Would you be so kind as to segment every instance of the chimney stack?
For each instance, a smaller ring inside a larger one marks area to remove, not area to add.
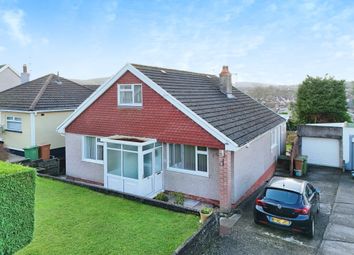
[[[228,98],[232,98],[234,97],[232,94],[232,81],[231,74],[229,71],[228,66],[223,66],[222,69],[221,73],[219,74],[221,86],[220,89]]]
[[[21,84],[28,82],[30,78],[30,75],[27,71],[27,66],[25,63],[23,66],[23,72],[21,74]]]

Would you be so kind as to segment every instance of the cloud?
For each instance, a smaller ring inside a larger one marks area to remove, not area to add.
[[[21,45],[25,46],[29,44],[31,40],[30,36],[24,31],[25,22],[24,21],[24,13],[22,10],[18,9],[19,10],[9,10],[2,12],[1,18],[4,23],[6,24],[8,31],[9,35],[14,39],[18,41]]]
[[[105,1],[104,7],[105,17],[104,17],[107,22],[114,22],[116,20],[117,16],[117,12],[118,2],[116,1],[107,1],[106,3]]]

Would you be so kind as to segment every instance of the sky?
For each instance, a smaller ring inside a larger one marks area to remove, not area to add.
[[[204,73],[219,74],[223,65],[228,65],[233,75],[233,81],[258,82],[276,84],[299,84],[307,75],[318,76],[331,75],[338,79],[354,80],[354,1],[327,0],[293,1],[242,0],[238,1],[216,0],[212,1],[129,0],[81,0],[11,1],[0,0],[0,64],[8,64],[20,73],[23,64],[27,64],[31,73],[31,79],[59,71],[62,77],[82,79],[112,76],[126,63],[134,63],[166,67]]]

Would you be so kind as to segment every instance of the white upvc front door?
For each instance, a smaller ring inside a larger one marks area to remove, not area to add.
[[[154,149],[150,149],[152,150],[144,151],[143,154],[143,177],[141,183],[141,189],[144,196],[148,196],[152,194],[154,190],[154,186],[153,188],[154,182],[153,170],[154,162]]]
[[[154,192],[157,193],[162,191],[163,189],[163,149],[161,143],[160,146],[155,146],[154,157],[154,172],[153,170],[154,178]]]

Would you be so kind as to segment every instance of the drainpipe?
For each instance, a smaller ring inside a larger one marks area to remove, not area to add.
[[[35,146],[36,144],[36,137],[35,120],[35,116],[38,114],[35,112],[31,112],[30,115],[30,121],[31,137],[31,146]]]

